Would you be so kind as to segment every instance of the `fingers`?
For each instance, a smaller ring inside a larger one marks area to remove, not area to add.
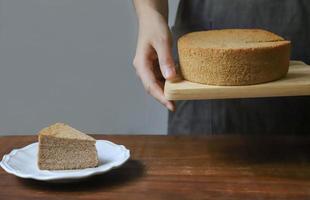
[[[141,80],[144,87],[148,94],[149,94],[159,101],[162,104],[170,110],[173,111],[175,110],[175,106],[173,102],[167,100],[164,95],[163,90],[163,83],[155,77],[153,62],[145,58],[135,58],[134,60],[134,64],[137,74]]]
[[[171,111],[174,111],[174,106],[173,102],[168,101],[165,97],[163,92],[162,85],[164,83],[156,81],[155,82],[151,82],[145,87],[147,87],[146,91],[155,98],[161,103],[165,106]]]
[[[176,77],[176,73],[175,66],[172,54],[172,51],[171,42],[169,38],[163,38],[158,41],[156,41],[153,45],[156,51],[158,58],[160,69],[162,74],[164,78],[168,80],[172,80]]]

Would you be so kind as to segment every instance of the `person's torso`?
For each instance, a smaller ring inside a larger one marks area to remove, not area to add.
[[[248,134],[252,133],[267,134],[285,133],[296,134],[306,133],[310,128],[310,96],[306,97],[267,98],[251,99],[213,100],[197,101],[177,101],[177,112],[169,114],[169,126],[168,133],[170,134],[191,133],[189,134],[200,133],[214,134],[221,133],[243,133]],[[175,42],[179,37],[188,32],[214,29],[235,28],[262,28],[278,34],[287,39],[292,41],[292,54],[291,59],[300,60],[310,64],[310,0],[181,0],[178,11],[175,24],[172,30]],[[174,54],[177,55],[176,46],[174,46]]]

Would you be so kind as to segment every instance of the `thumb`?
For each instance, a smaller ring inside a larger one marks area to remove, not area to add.
[[[176,76],[175,64],[173,58],[172,54],[172,50],[171,43],[168,41],[164,42],[161,42],[154,46],[155,49],[158,57],[158,61],[160,66],[160,69],[162,74],[165,79],[170,80],[174,79]]]

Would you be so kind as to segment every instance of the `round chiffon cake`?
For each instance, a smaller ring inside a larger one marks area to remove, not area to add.
[[[256,29],[225,29],[223,30],[214,30],[189,33],[181,37],[178,41],[178,48],[180,67],[181,72],[185,80],[199,83],[213,85],[249,85],[267,82],[279,79],[285,76],[288,71],[290,56],[290,42],[275,34],[264,30]]]

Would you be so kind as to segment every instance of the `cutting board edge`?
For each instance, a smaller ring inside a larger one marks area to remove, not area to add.
[[[295,85],[287,84],[289,85],[274,85],[268,86],[268,90],[266,92],[265,86],[259,84],[252,88],[252,86],[245,87],[241,88],[235,87],[237,88],[228,88],[222,87],[206,88],[197,86],[197,88],[190,89],[190,88],[175,85],[180,83],[166,81],[164,88],[164,93],[165,97],[169,100],[191,100],[214,99],[225,99],[248,98],[273,97],[301,96],[310,96],[310,82],[303,84],[298,83]],[[301,65],[307,66],[308,65],[301,61],[290,61],[290,69]],[[250,89],[254,89],[258,91],[246,92]],[[182,82],[183,85],[187,83]],[[220,93],[225,93],[227,94],[222,94]]]

